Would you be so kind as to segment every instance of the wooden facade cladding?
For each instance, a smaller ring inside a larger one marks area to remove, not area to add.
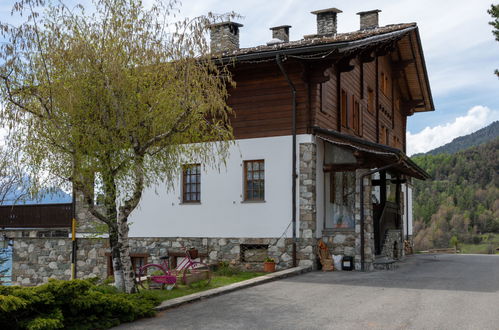
[[[424,106],[431,110],[431,95],[424,85],[427,81],[420,47],[414,47],[415,43],[419,46],[418,34],[409,33],[392,45],[384,45],[380,48],[374,47],[345,55],[315,60],[288,58],[284,61],[284,67],[296,88],[297,134],[312,133],[311,127],[320,127],[359,137],[368,141],[384,144],[405,151],[405,139],[407,116]],[[292,111],[292,93],[288,83],[274,60],[270,59],[260,62],[236,62],[232,68],[233,77],[237,86],[229,91],[228,105],[235,110],[231,122],[236,140],[240,139],[291,135]]]
[[[292,118],[292,95],[289,85],[277,66],[275,62],[256,65],[240,65],[233,70],[233,77],[236,81],[237,87],[229,90],[228,105],[233,108],[234,114],[231,119],[231,124],[234,130],[235,139],[240,139],[290,135]],[[297,114],[297,133],[302,134],[307,132],[310,122],[308,86],[304,78],[304,69],[298,61],[283,63],[297,90],[296,104]]]

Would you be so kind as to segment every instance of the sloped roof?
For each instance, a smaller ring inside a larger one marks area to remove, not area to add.
[[[381,36],[389,36],[390,33],[397,32],[408,32],[412,28],[417,28],[417,23],[404,23],[402,24],[397,24],[380,27],[373,29],[356,31],[345,33],[340,33],[332,36],[309,35],[299,40],[270,45],[262,45],[254,47],[244,48],[223,53],[223,56],[238,56],[257,53],[263,56],[265,52],[270,52],[280,50],[300,49],[305,50],[311,46],[326,45],[350,44],[355,41],[359,41],[367,39],[368,42],[372,37]]]
[[[397,41],[399,50],[396,56],[396,61],[400,63],[410,62],[401,69],[406,78],[406,86],[403,92],[404,97],[413,103],[412,108],[414,112],[433,111],[434,107],[424,56],[418,30],[417,23],[400,23],[371,29],[354,31],[347,33],[341,33],[331,36],[309,35],[300,40],[238,49],[220,54],[223,60],[229,61],[244,62],[268,60],[278,55],[285,55],[291,58],[297,58],[307,60],[323,59],[329,56],[341,57],[350,55],[375,46],[386,44]]]

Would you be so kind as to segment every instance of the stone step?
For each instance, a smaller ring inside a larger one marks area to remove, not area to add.
[[[378,256],[375,260],[373,264],[374,269],[377,270],[393,270],[397,268],[397,260],[387,258]]]

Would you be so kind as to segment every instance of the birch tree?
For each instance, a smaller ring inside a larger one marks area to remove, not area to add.
[[[180,161],[194,159],[216,167],[225,159],[232,136],[229,120],[231,109],[226,105],[227,88],[234,84],[227,68],[211,57],[205,37],[210,23],[229,18],[213,15],[176,21],[177,2],[164,5],[159,1],[146,8],[140,0],[93,0],[91,9],[80,6],[69,8],[61,1],[37,0],[21,0],[14,5],[13,13],[22,13],[26,21],[16,26],[1,24],[0,29],[7,42],[2,45],[0,75],[1,91],[7,102],[0,116],[4,127],[16,127],[9,140],[22,152],[24,162],[29,165],[36,177],[49,176],[60,185],[70,184],[83,194],[91,213],[108,226],[116,287],[125,292],[134,292],[135,288],[128,243],[128,216],[138,205],[144,189],[155,184],[171,184],[178,174]],[[93,204],[94,175],[99,175],[104,193],[103,210]]]

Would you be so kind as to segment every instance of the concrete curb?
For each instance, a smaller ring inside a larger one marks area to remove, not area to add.
[[[280,279],[301,274],[312,270],[312,266],[304,266],[300,267],[296,267],[272,273],[247,280],[220,287],[185,296],[164,301],[158,306],[154,308],[157,311],[162,311],[180,306],[181,305],[196,301],[215,296],[258,285]]]

